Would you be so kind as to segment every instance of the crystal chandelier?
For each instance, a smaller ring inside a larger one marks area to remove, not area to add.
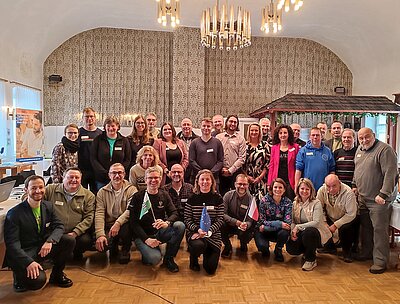
[[[271,32],[276,33],[282,29],[282,9],[278,9],[278,5],[272,0],[267,4],[267,6],[266,7],[262,9],[262,14],[261,31],[262,31],[266,33],[270,33]]]
[[[290,7],[293,7],[295,11],[299,10],[299,9],[303,4],[303,0],[278,0],[278,6],[277,4],[278,10],[280,10],[284,7],[285,12],[289,12],[290,11]]]
[[[221,50],[225,49],[229,51],[230,49],[237,50],[238,46],[240,48],[246,47],[251,45],[251,27],[250,12],[243,9],[239,6],[237,12],[237,16],[235,20],[234,5],[228,6],[227,0],[220,11],[219,6],[219,1],[216,0],[216,4],[212,9],[208,8],[203,11],[201,21],[201,43],[203,47],[211,48],[214,49],[218,47]]]
[[[167,24],[167,17],[169,14],[170,18],[170,23],[172,27],[175,27],[180,24],[180,0],[155,0],[158,2],[157,9],[157,17],[158,15],[157,21],[164,26],[168,25]]]

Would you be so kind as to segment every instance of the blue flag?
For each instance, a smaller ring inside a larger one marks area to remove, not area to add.
[[[211,224],[211,220],[209,214],[208,214],[206,206],[204,205],[202,212],[202,213],[200,221],[200,230],[201,228],[204,232],[208,232],[210,228]]]

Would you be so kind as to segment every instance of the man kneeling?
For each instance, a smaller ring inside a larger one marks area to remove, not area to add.
[[[130,230],[128,221],[129,217],[129,212],[127,209],[128,204],[133,194],[137,192],[137,188],[124,179],[125,175],[125,171],[124,166],[120,163],[116,163],[110,166],[108,175],[111,181],[105,186],[99,190],[96,199],[95,224],[96,242],[96,249],[101,252],[110,249],[110,259],[118,253],[118,259],[120,264],[127,264],[130,260],[130,251],[132,240],[132,235]],[[122,245],[120,250],[118,245]]]
[[[159,188],[161,181],[161,175],[158,169],[154,167],[149,167],[145,173],[145,180],[147,188],[134,194],[129,206],[130,216],[130,224],[137,249],[142,253],[142,262],[147,265],[155,265],[159,263],[162,257],[159,245],[163,243],[167,244],[163,263],[170,272],[178,272],[180,267],[173,261],[179,249],[185,230],[185,226],[182,222],[178,221],[178,212],[167,192]]]
[[[4,226],[4,238],[6,246],[6,263],[13,270],[14,282],[13,286],[16,292],[22,292],[28,290],[36,290],[42,288],[46,282],[46,275],[41,264],[44,259],[53,258],[54,264],[49,282],[60,287],[70,287],[73,283],[63,272],[67,257],[72,254],[72,251],[75,246],[75,239],[66,237],[63,224],[56,214],[52,203],[43,200],[45,189],[45,182],[41,176],[31,175],[25,182],[25,190],[27,197],[24,201],[8,211]]]

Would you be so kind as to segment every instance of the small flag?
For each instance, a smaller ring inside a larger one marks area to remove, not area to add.
[[[151,208],[151,203],[147,192],[146,190],[142,205],[140,214],[139,219],[142,219],[143,216],[148,213]]]
[[[201,228],[204,232],[208,232],[210,228],[211,224],[211,220],[206,208],[205,204],[203,204],[203,208],[201,217],[200,222],[200,230]]]
[[[259,214],[257,206],[255,199],[255,197],[253,197],[251,203],[250,208],[248,214],[249,217],[256,221],[258,221],[259,217]]]

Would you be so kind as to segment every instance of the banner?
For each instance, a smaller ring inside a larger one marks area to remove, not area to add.
[[[43,122],[42,117],[42,111],[36,110],[29,110],[17,108],[16,111],[16,160],[20,162],[25,161],[30,161],[43,160],[44,146]]]

